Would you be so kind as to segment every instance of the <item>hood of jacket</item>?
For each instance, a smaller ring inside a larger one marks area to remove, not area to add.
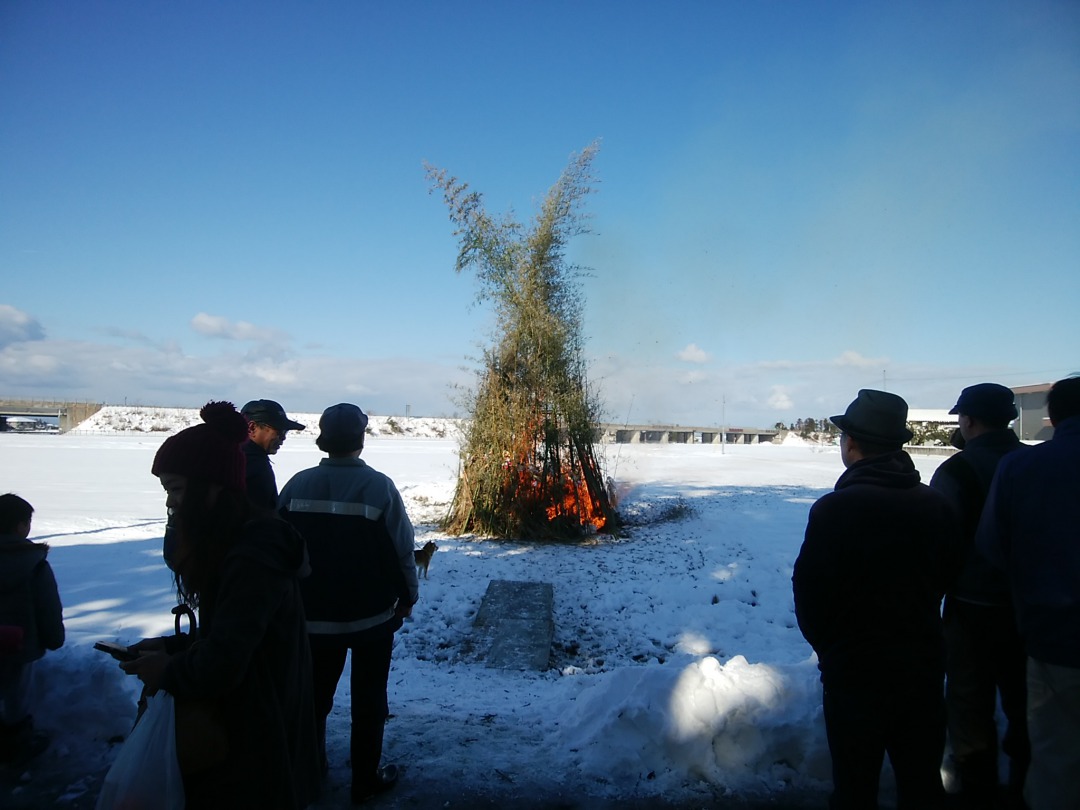
[[[47,544],[37,543],[10,535],[0,535],[0,591],[8,590],[28,580],[36,566],[46,560],[49,548]]]
[[[856,485],[870,485],[898,489],[909,489],[920,483],[920,476],[908,454],[903,449],[889,453],[863,459],[855,463],[842,474],[835,485],[837,491]]]

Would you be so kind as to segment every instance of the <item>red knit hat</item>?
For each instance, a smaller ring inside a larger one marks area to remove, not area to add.
[[[198,478],[238,491],[246,491],[246,460],[240,446],[248,437],[248,421],[231,403],[210,401],[201,409],[200,415],[204,423],[187,428],[168,438],[156,452],[151,471],[155,475],[166,473]]]

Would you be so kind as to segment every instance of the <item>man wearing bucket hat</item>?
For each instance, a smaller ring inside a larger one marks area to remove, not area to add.
[[[248,402],[240,411],[249,421],[249,436],[243,447],[247,466],[246,483],[249,500],[258,507],[273,510],[277,509],[278,489],[269,456],[276,454],[286,439],[288,431],[302,431],[306,426],[289,418],[280,404],[273,400],[261,399]]]
[[[841,430],[840,451],[845,470],[832,491],[819,499],[810,510],[804,541],[794,566],[793,587],[796,615],[802,633],[817,654],[823,687],[823,707],[833,775],[832,809],[876,807],[882,758],[888,753],[896,778],[900,808],[939,808],[946,799],[939,771],[945,743],[944,654],[940,613],[941,599],[957,567],[959,526],[947,498],[923,484],[903,445],[912,435],[906,426],[907,403],[896,394],[866,389],[832,422]]]
[[[996,469],[1003,458],[1025,446],[1008,426],[1018,415],[1012,390],[996,383],[982,383],[964,388],[950,413],[958,415],[959,429],[965,443],[962,451],[940,464],[929,485],[947,496],[960,516],[964,545],[962,570],[946,595],[943,616],[947,655],[946,703],[951,756],[960,784],[960,796],[964,807],[976,808],[993,807],[999,803],[997,704],[998,694],[1007,723],[1001,746],[1010,760],[1007,802],[1018,807],[1031,754],[1026,724],[1025,655],[1013,613],[1007,579],[975,548],[974,541],[983,507]]]
[[[414,554],[414,530],[394,482],[361,460],[368,418],[358,406],[342,402],[323,411],[316,445],[329,455],[318,466],[296,473],[284,487],[280,497],[281,515],[303,533],[308,542],[312,573],[302,585],[313,664],[318,746],[324,769],[326,722],[348,654],[351,650],[350,680],[352,799],[357,804],[393,788],[399,774],[396,765],[380,766],[384,726],[389,713],[387,690],[394,636],[419,596]]]

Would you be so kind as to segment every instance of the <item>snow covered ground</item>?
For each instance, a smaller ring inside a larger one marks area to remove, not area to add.
[[[615,802],[663,797],[668,803],[706,801],[715,796],[759,797],[776,804],[827,789],[829,774],[816,663],[795,623],[789,579],[811,503],[833,485],[843,468],[837,450],[796,443],[781,446],[603,445],[600,451],[631,526],[618,538],[599,536],[579,546],[560,546],[445,536],[434,525],[449,505],[458,466],[453,425],[444,420],[374,419],[364,458],[396,481],[417,528],[417,542],[439,544],[413,618],[397,636],[390,682],[391,713],[386,733],[385,758],[407,767],[403,779],[458,786],[498,786],[519,797],[557,792]],[[29,767],[11,796],[32,793],[37,773],[64,781],[58,805],[87,806],[118,747],[107,742],[130,731],[138,685],[91,645],[101,638],[127,642],[172,631],[174,589],[160,555],[165,495],[149,471],[153,455],[170,430],[198,421],[197,411],[108,408],[73,433],[59,435],[0,434],[0,492],[15,491],[36,506],[32,539],[48,542],[64,605],[68,642],[38,664],[36,725],[53,736],[52,747]],[[540,674],[487,669],[472,622],[491,579],[546,581],[554,584],[555,639],[550,670]],[[329,726],[330,788],[321,808],[347,805],[348,677],[344,676]],[[274,460],[279,486],[298,470],[317,464],[317,415],[290,414],[310,428],[290,436]],[[915,457],[925,482],[943,458]]]

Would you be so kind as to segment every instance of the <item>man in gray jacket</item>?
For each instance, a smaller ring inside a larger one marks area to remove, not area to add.
[[[297,473],[283,488],[279,501],[281,514],[307,538],[312,574],[301,582],[312,654],[318,738],[324,765],[326,723],[348,651],[352,650],[351,687],[351,731],[352,799],[355,804],[392,788],[398,778],[396,765],[380,766],[384,726],[388,713],[387,687],[394,635],[419,597],[414,558],[414,531],[395,483],[360,459],[368,418],[356,405],[342,403],[326,409],[321,418],[317,446],[329,455],[318,466]]]

